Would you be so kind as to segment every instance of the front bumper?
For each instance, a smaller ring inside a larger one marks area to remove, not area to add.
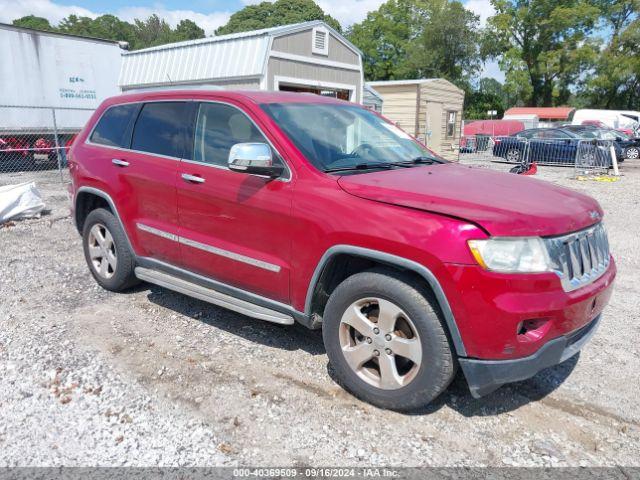
[[[464,373],[472,395],[476,398],[489,394],[504,384],[528,379],[543,369],[559,364],[575,355],[591,338],[597,329],[601,316],[599,315],[589,323],[575,331],[568,334],[549,341],[534,354],[523,358],[508,360],[487,360],[460,358],[459,362]]]

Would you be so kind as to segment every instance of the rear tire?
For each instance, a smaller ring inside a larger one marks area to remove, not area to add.
[[[118,292],[131,287],[139,282],[134,273],[135,265],[135,256],[131,251],[125,234],[115,216],[108,210],[100,208],[90,212],[85,221],[82,235],[85,258],[91,273],[99,285],[108,290]]]
[[[325,309],[323,323],[323,339],[330,362],[340,383],[358,398],[382,408],[402,411],[413,410],[427,405],[445,390],[454,377],[456,369],[455,360],[437,303],[431,294],[416,284],[412,277],[390,270],[375,270],[355,274],[344,281],[332,292]]]

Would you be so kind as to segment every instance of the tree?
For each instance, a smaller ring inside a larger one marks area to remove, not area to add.
[[[57,31],[65,33],[111,40],[128,42],[131,49],[138,49],[168,43],[201,38],[205,38],[205,31],[190,19],[184,19],[179,22],[175,29],[171,28],[165,20],[161,19],[155,14],[144,20],[134,19],[134,24],[124,21],[113,15],[109,14],[102,15],[94,19],[87,17],[72,14],[60,21],[57,27],[51,26],[47,19],[30,15],[13,21],[14,25],[41,30]]]
[[[441,0],[431,0],[419,3],[421,23],[421,31],[417,39],[410,44],[407,62],[410,70],[415,72],[416,77],[443,77],[461,86],[469,82],[471,77],[480,71],[479,40],[479,17],[464,7],[459,1]]]
[[[155,13],[143,21],[136,18],[134,22],[135,48],[143,48],[160,45],[173,42],[173,33],[171,28],[167,22],[163,19],[160,19]]]
[[[597,45],[589,36],[598,21],[600,10],[593,0],[490,0],[497,13],[488,20],[488,29],[484,44],[487,52],[500,58],[500,65],[506,73],[506,89],[530,106],[549,106],[563,103],[569,99],[571,86],[598,56]]]
[[[352,25],[347,34],[348,38],[363,51],[363,65],[365,78],[369,80],[391,80],[408,78],[411,74],[407,65],[407,52],[411,39],[415,37],[416,23],[413,16],[414,12],[414,2],[410,0],[389,0],[376,11],[369,12],[366,18],[361,23]]]
[[[176,27],[174,34],[175,41],[180,41],[198,39],[205,37],[205,31],[201,28],[194,22],[188,19],[182,19]]]
[[[497,113],[493,118],[501,118],[505,110],[510,104],[509,98],[500,82],[493,78],[481,78],[476,87],[467,89],[465,93],[464,118],[469,120],[474,119],[483,119],[487,118],[487,112],[494,109]]]
[[[462,86],[468,83],[468,79],[479,70],[480,61],[478,17],[468,10],[458,0],[389,0],[376,11],[369,13],[364,21],[353,26],[348,33],[349,39],[363,51],[365,75],[367,79],[374,80],[400,79],[422,77],[443,77]]]
[[[335,29],[341,32],[341,27],[338,21],[328,15],[312,0],[277,0],[273,2],[263,2],[256,5],[250,5],[245,7],[232,15],[227,24],[217,29],[214,34],[220,35],[247,31],[315,20],[322,20]]]
[[[50,31],[54,31],[55,29],[49,22],[46,18],[36,16],[32,15],[27,15],[29,16],[24,16],[18,19],[13,20],[12,24],[19,27],[29,28],[39,30]]]
[[[637,53],[638,46],[640,42],[640,0],[601,0],[602,20],[604,30],[611,32],[609,39],[603,46],[594,66],[593,75],[589,75],[582,84],[579,100],[593,107],[625,109],[636,110],[640,99],[640,59]]]
[[[59,22],[58,26],[58,30],[62,32],[67,33],[84,36],[94,36],[92,31],[93,21],[90,17],[82,16],[81,17],[72,14]]]

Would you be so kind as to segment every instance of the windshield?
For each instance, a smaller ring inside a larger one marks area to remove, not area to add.
[[[402,130],[384,120],[372,112],[357,106],[328,104],[286,103],[282,104],[262,104],[262,108],[290,138],[296,146],[315,167],[323,171],[332,171],[386,167],[390,168],[403,162],[428,163],[445,163],[442,159],[414,140]]]

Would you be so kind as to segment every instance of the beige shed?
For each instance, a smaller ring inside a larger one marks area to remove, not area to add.
[[[426,79],[368,82],[381,96],[383,100],[382,112],[384,116],[397,123],[400,127],[420,140],[433,150],[449,160],[457,160],[457,154],[461,133],[461,124],[463,112],[464,91],[445,79]]]

